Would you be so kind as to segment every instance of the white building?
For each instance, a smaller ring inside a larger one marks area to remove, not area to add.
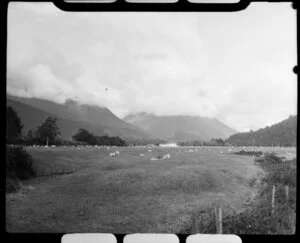
[[[160,147],[177,147],[179,146],[175,143],[169,143],[165,144],[159,144]]]

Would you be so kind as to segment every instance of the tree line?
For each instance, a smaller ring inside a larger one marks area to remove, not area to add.
[[[220,138],[214,138],[209,141],[201,141],[197,140],[189,141],[182,141],[177,143],[178,146],[226,146],[230,145],[226,143],[226,141]]]
[[[103,145],[122,146],[126,146],[126,142],[119,137],[118,136],[112,137],[106,136],[108,135],[100,136],[94,135],[94,134],[87,131],[86,129],[80,128],[76,134],[71,138],[76,141],[86,143],[90,145],[97,145],[101,146]]]
[[[100,136],[96,135],[87,131],[86,129],[80,128],[77,133],[72,136],[72,140],[65,140],[62,138],[60,129],[57,123],[57,118],[49,116],[42,124],[37,126],[35,129],[29,130],[26,136],[23,136],[22,133],[23,125],[21,120],[17,113],[11,106],[7,107],[6,142],[8,144],[36,145],[95,145],[126,146],[126,141],[117,136],[115,137],[106,136],[108,135]]]

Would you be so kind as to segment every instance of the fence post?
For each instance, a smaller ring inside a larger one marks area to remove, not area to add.
[[[195,221],[195,216],[192,216],[192,234],[196,233],[195,232],[195,227],[196,229],[195,223],[196,219]]]
[[[222,208],[220,207],[216,207],[215,210],[215,217],[216,229],[217,233],[216,231],[217,234],[222,234],[223,229],[222,224]]]
[[[219,231],[218,216],[218,209],[219,208],[215,207],[215,212],[214,216],[215,214],[215,219],[216,233],[220,232]]]
[[[219,207],[219,213],[218,211],[219,221],[219,232],[217,233],[222,234],[223,230],[222,223],[222,209],[223,208]]]
[[[197,218],[196,216],[196,225],[195,223],[196,227],[196,233],[200,233],[200,214]]]
[[[271,206],[271,210],[272,216],[274,214],[275,204],[275,192],[276,188],[274,184],[272,190],[272,197]]]
[[[196,216],[193,216],[192,221],[192,231],[193,235],[195,233],[200,233],[199,225],[199,221]]]
[[[286,199],[288,203],[289,201],[289,186],[287,185],[286,184],[285,189]]]

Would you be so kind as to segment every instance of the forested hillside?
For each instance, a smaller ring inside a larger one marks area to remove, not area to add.
[[[265,128],[254,131],[243,133],[238,133],[233,135],[228,138],[226,142],[230,143],[231,145],[238,146],[292,146],[296,146],[297,136],[297,115],[291,116],[287,119],[281,122]]]

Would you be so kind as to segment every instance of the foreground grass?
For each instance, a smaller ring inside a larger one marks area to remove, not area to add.
[[[150,153],[147,148],[93,148],[78,149],[74,148],[55,148],[46,150],[42,149],[28,148],[27,150],[33,158],[33,164],[38,176],[28,181],[29,191],[6,195],[6,227],[8,232],[108,232],[112,233],[157,232],[180,233],[189,223],[194,212],[200,209],[209,207],[214,202],[221,202],[227,204],[236,209],[243,209],[243,202],[254,196],[257,188],[249,186],[249,181],[263,171],[255,165],[251,157],[234,155],[226,152],[224,148],[200,148],[194,152],[187,152],[190,148],[153,148]],[[152,157],[160,156],[167,153],[171,153],[171,159],[151,161]],[[114,159],[109,156],[109,152],[120,151],[120,155]],[[145,154],[145,158],[139,158],[140,153]],[[220,154],[221,149],[225,152]]]
[[[254,180],[250,181],[251,186],[259,186],[259,191],[255,198],[245,205],[245,209],[239,212],[228,207],[228,205],[223,205],[223,233],[228,234],[295,234],[296,216],[296,159],[286,161],[272,153],[265,153],[264,156],[255,160],[264,170],[266,173],[264,177],[260,181]],[[214,208],[210,207],[194,215],[193,222],[181,233],[195,233],[192,231],[197,231],[203,233],[216,233],[215,221],[213,212]],[[276,185],[275,204],[274,214],[271,213],[271,207],[272,187]],[[289,198],[288,201],[284,190],[286,185],[289,186]],[[198,220],[197,224],[194,223]]]

